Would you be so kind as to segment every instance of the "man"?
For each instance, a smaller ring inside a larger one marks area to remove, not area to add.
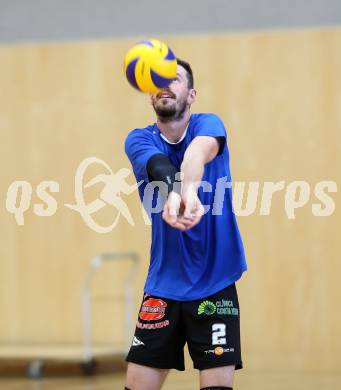
[[[195,368],[200,370],[200,389],[232,389],[234,370],[242,368],[240,345],[239,306],[235,283],[246,269],[243,246],[232,207],[228,150],[226,143],[226,132],[222,122],[215,114],[191,114],[190,108],[196,97],[191,66],[178,58],[177,77],[168,87],[151,96],[151,102],[157,116],[156,124],[130,132],[126,140],[126,152],[132,165],[136,179],[143,182],[139,189],[142,201],[148,184],[154,181],[160,184],[160,192],[154,192],[153,206],[158,195],[166,197],[163,212],[151,212],[152,226],[152,240],[150,265],[146,282],[144,295],[131,348],[127,357],[128,363],[126,389],[135,390],[160,390],[170,368],[184,370],[183,348],[186,342]],[[178,175],[181,171],[181,183]]]

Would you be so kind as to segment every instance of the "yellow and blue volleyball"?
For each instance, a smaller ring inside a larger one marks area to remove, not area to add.
[[[176,76],[177,67],[177,63],[175,55],[165,43],[154,39],[142,41],[131,48],[127,53],[124,60],[124,72],[128,81],[132,86],[140,91],[147,93],[156,93],[161,89],[166,87],[173,81]]]

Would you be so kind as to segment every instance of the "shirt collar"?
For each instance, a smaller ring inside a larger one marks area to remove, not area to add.
[[[172,142],[167,139],[161,132],[159,129],[159,131],[160,137],[166,142],[171,145],[175,145],[181,143],[184,139],[186,136],[188,128],[190,123],[191,117],[190,117],[187,125],[183,134],[180,139],[176,142]]]

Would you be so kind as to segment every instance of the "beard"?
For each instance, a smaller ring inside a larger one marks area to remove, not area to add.
[[[164,122],[176,121],[181,120],[183,116],[187,106],[186,100],[179,101],[178,104],[178,108],[176,100],[173,101],[172,104],[163,104],[163,102],[159,100],[153,102],[153,106],[154,110],[158,117],[161,122],[166,123]]]

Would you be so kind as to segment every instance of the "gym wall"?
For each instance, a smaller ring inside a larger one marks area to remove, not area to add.
[[[330,217],[313,216],[312,205],[320,202],[314,194],[315,185],[323,180],[340,183],[341,149],[340,129],[341,125],[340,28],[314,28],[316,29],[175,35],[160,35],[180,57],[189,61],[193,66],[198,97],[192,112],[216,112],[227,125],[233,180],[246,182],[259,181],[261,189],[265,181],[284,182],[285,188],[274,195],[270,215],[260,216],[261,190],[254,213],[238,218],[245,245],[249,269],[238,284],[240,299],[244,364],[250,369],[275,369],[324,371],[337,370],[341,344],[338,335],[341,323],[338,301],[341,291],[338,276],[340,272],[340,218],[338,193],[330,193],[337,207]],[[61,42],[3,44],[0,48],[0,70],[1,192],[0,305],[0,349],[14,351],[24,347],[68,348],[82,344],[81,291],[91,258],[99,253],[133,251],[138,253],[141,260],[135,285],[136,314],[148,265],[150,229],[145,223],[137,193],[122,196],[133,216],[134,227],[121,215],[118,224],[110,233],[100,234],[88,227],[79,213],[64,204],[75,204],[74,183],[77,168],[84,159],[93,156],[106,162],[114,172],[131,167],[124,153],[124,140],[129,130],[155,122],[148,98],[132,89],[122,75],[122,59],[125,52],[140,36]],[[126,263],[107,264],[97,272],[93,286],[93,333],[96,346],[123,342],[125,301],[122,294],[130,266]],[[24,214],[24,225],[20,226],[5,206],[8,187],[16,180],[29,182],[33,190],[28,210]],[[306,181],[312,190],[307,204],[295,211],[295,219],[289,219],[285,209],[285,194],[293,181]],[[46,180],[59,182],[59,191],[52,194],[58,205],[54,215],[43,217],[36,215],[34,205],[42,202],[36,192],[39,183]],[[101,225],[110,225],[118,214],[114,207],[106,205],[92,217]],[[87,203],[97,199],[102,188],[100,183],[84,191]],[[96,163],[86,174],[85,183],[97,174],[109,172],[102,166]],[[126,179],[131,185],[135,182],[132,174]]]

